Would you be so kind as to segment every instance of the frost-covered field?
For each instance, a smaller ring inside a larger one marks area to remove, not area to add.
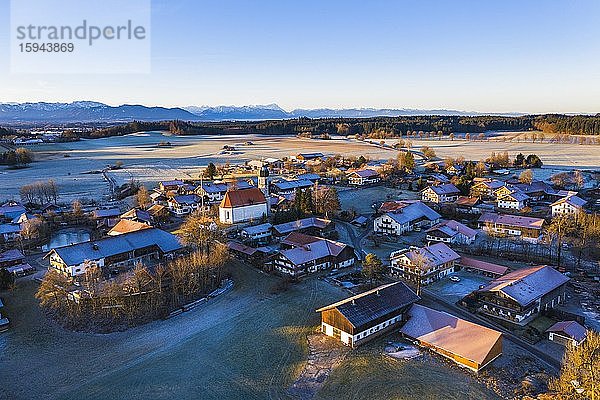
[[[198,177],[200,170],[210,162],[235,164],[258,158],[287,156],[303,151],[307,152],[318,151],[326,154],[361,155],[375,159],[386,160],[397,155],[395,150],[347,139],[321,140],[299,139],[295,137],[275,137],[250,135],[228,136],[192,136],[182,137],[166,135],[159,132],[149,132],[116,137],[59,144],[44,144],[31,147],[36,153],[37,161],[28,168],[20,170],[0,169],[0,199],[17,197],[19,187],[33,181],[52,178],[58,182],[65,201],[80,197],[100,198],[108,193],[108,187],[101,174],[85,174],[90,171],[99,170],[118,161],[123,161],[126,167],[122,170],[109,173],[121,184],[132,178],[151,184],[164,179]],[[440,157],[451,156],[477,160],[485,158],[493,151],[508,151],[512,157],[520,152],[526,154],[537,153],[550,170],[538,172],[540,178],[547,178],[557,170],[575,168],[600,168],[600,146],[527,143],[519,142],[443,140],[412,140],[415,150],[424,145],[432,146]],[[238,145],[236,154],[220,154],[224,145]],[[158,147],[161,141],[171,141],[172,147]],[[243,146],[245,141],[253,141],[253,146]]]

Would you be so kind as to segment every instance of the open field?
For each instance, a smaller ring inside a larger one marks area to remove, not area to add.
[[[251,135],[235,136],[175,136],[154,132],[149,132],[116,137],[67,143],[47,144],[32,146],[38,160],[28,168],[19,170],[0,169],[0,198],[18,197],[18,188],[23,184],[43,179],[56,179],[61,189],[64,201],[80,197],[97,198],[108,193],[108,185],[104,182],[101,174],[84,174],[89,171],[99,170],[120,160],[126,164],[124,170],[109,172],[121,184],[132,178],[151,184],[163,179],[192,177],[197,178],[200,170],[210,162],[238,164],[248,160],[269,157],[283,157],[303,151],[318,151],[326,154],[363,155],[372,159],[385,160],[396,156],[396,150],[344,138],[335,138],[331,140],[315,140],[284,136],[280,137]],[[540,156],[548,170],[536,171],[536,177],[545,178],[557,170],[573,168],[600,168],[600,146],[513,142],[504,142],[496,140],[467,142],[462,140],[412,140],[416,150],[425,144],[433,148],[439,157],[451,156],[477,160],[487,157],[491,152],[508,151],[512,157],[520,152],[526,154],[535,153]],[[220,154],[223,145],[238,145],[236,154]],[[171,141],[172,147],[158,147],[161,141]],[[251,146],[241,145],[246,141],[251,141],[255,144]],[[396,139],[387,141],[395,144]]]

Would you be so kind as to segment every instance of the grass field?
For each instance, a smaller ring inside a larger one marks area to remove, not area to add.
[[[33,281],[20,282],[17,289],[10,293],[1,293],[6,305],[5,312],[13,324],[9,331],[0,336],[0,399],[15,400],[36,398],[53,399],[199,399],[249,399],[286,398],[285,392],[297,377],[307,357],[306,335],[320,323],[316,308],[347,296],[345,292],[317,279],[309,279],[285,292],[273,294],[272,289],[277,279],[247,267],[237,265],[233,272],[235,286],[233,290],[192,311],[166,321],[159,321],[123,332],[96,334],[68,332],[50,322],[43,316],[32,296],[37,286]],[[417,360],[408,363],[380,357],[380,342],[352,354],[342,366],[334,371],[319,397],[323,399],[333,398],[414,399],[437,398],[443,393],[451,393],[456,398],[495,398],[467,373]]]

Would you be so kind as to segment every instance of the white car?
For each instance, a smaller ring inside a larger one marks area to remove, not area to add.
[[[460,282],[460,278],[456,276],[451,276],[449,279],[454,282]]]

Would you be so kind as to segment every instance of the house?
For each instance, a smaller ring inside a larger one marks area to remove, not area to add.
[[[309,180],[303,179],[301,180],[282,180],[271,183],[270,187],[271,191],[275,194],[284,196],[294,194],[298,190],[305,190],[312,187],[314,183]]]
[[[481,200],[479,197],[475,197],[459,196],[454,203],[456,212],[466,214],[481,214]]]
[[[3,219],[8,222],[21,215],[27,211],[23,206],[17,203],[13,202],[3,204],[0,208],[0,223]]]
[[[296,177],[297,180],[307,180],[312,182],[313,184],[319,182],[320,178],[321,179],[320,175],[313,173],[306,173],[298,175]]]
[[[529,200],[529,196],[519,190],[515,190],[508,194],[497,197],[497,206],[498,208],[518,210],[519,211],[525,208]]]
[[[181,217],[189,214],[197,210],[202,208],[202,201],[201,197],[195,194],[186,194],[184,195],[176,195],[168,199],[167,206],[171,212],[176,216]]]
[[[560,344],[566,347],[572,346],[576,347],[585,341],[587,334],[586,328],[575,321],[562,321],[556,323],[546,330],[549,340]]]
[[[540,218],[491,213],[484,213],[478,220],[479,227],[489,234],[494,235],[506,236],[518,238],[533,243],[538,243],[542,236],[542,229],[545,223],[544,219]]]
[[[429,241],[440,242],[465,245],[472,244],[475,240],[477,233],[478,232],[459,222],[452,220],[443,221],[435,225],[426,231],[426,239]]]
[[[169,217],[169,213],[168,208],[163,205],[159,204],[155,204],[150,207],[147,211],[150,215],[153,221],[158,222],[165,220]]]
[[[110,208],[106,209],[100,209],[94,210],[92,214],[92,218],[96,221],[96,224],[98,228],[104,227],[111,228],[117,224],[120,219],[121,211],[117,208]]]
[[[502,333],[497,331],[459,318],[447,313],[416,304],[410,307],[407,313],[408,321],[401,327],[400,332],[405,336],[416,342],[420,346],[431,350],[451,360],[460,366],[465,367],[474,372],[478,372],[502,355]]]
[[[316,272],[320,270],[343,268],[353,266],[356,260],[356,256],[353,248],[343,243],[293,232],[284,239],[282,248],[273,260],[273,268],[281,273],[296,277]]]
[[[495,191],[505,185],[505,183],[501,181],[493,179],[489,179],[475,178],[474,183],[471,188],[470,192],[470,196],[475,197],[482,199],[488,199],[495,198]]]
[[[438,223],[441,217],[438,213],[420,201],[406,201],[395,203],[396,209],[374,219],[374,229],[375,233],[399,236],[409,231],[419,230],[422,228],[428,228]],[[391,205],[385,208],[390,209]]]
[[[440,185],[430,186],[421,191],[421,200],[425,202],[429,202],[439,204],[446,203],[450,203],[456,201],[460,195],[460,191],[457,187],[452,184],[444,184]]]
[[[248,263],[256,267],[260,267],[264,265],[270,253],[264,248],[258,248],[252,247],[233,241],[229,241],[227,244],[230,254],[234,257],[240,260]]]
[[[532,201],[539,201],[544,200],[549,192],[553,192],[554,190],[551,185],[543,181],[535,180],[530,183],[522,183],[517,180],[511,179],[506,182],[509,189],[514,190],[518,190],[522,192],[530,197]]]
[[[551,211],[552,217],[563,215],[574,215],[585,212],[584,206],[588,202],[576,195],[571,195],[558,200],[551,204]]]
[[[440,279],[455,271],[455,266],[460,259],[459,255],[443,243],[437,243],[423,248],[413,247],[393,252],[390,256],[391,265],[390,270],[391,275],[416,283],[424,286]]]
[[[450,175],[458,176],[462,174],[463,173],[465,169],[464,165],[460,164],[453,164],[446,168],[446,173]]]
[[[364,169],[350,172],[347,176],[349,184],[355,186],[363,186],[380,182],[380,176],[378,172],[374,170],[370,169]]]
[[[226,224],[233,224],[252,221],[258,221],[268,216],[268,209],[265,196],[259,188],[247,188],[249,189],[230,190],[226,192],[225,196],[221,202],[219,208],[219,218],[221,223]]]
[[[203,197],[206,203],[211,204],[218,204],[224,197],[229,187],[224,183],[203,182],[195,189],[195,193]]]
[[[268,223],[258,225],[250,226],[246,227],[241,230],[241,236],[243,241],[249,243],[253,245],[264,244],[270,242],[272,235],[272,224]]]
[[[5,242],[11,242],[17,240],[21,237],[21,233],[22,229],[19,224],[15,224],[9,223],[11,224],[0,224],[0,238]]]
[[[293,232],[297,232],[326,238],[331,237],[336,233],[335,228],[335,223],[328,219],[316,217],[308,217],[300,220],[279,224],[273,226],[273,233],[276,238],[281,238]]]
[[[570,279],[550,266],[538,266],[518,270],[507,274],[490,282],[487,286],[475,292],[477,299],[481,305],[478,311],[487,315],[517,324],[524,325],[535,318],[542,311],[554,308],[566,300],[566,284]]]
[[[321,332],[340,341],[345,344],[354,348],[380,335],[396,329],[406,320],[406,313],[408,308],[420,298],[407,286],[401,282],[389,283],[363,293],[353,296],[341,301],[321,308],[315,311],[321,313]]]
[[[151,228],[151,226],[147,224],[141,222],[133,221],[135,220],[122,219],[106,234],[109,236],[114,236],[132,232]]]
[[[59,271],[70,277],[76,277],[85,273],[87,268],[95,266],[112,273],[131,268],[138,262],[146,263],[152,261],[172,258],[175,254],[183,248],[177,236],[165,231],[155,228],[149,228],[112,236],[97,240],[84,242],[54,249],[49,252],[45,257],[50,259],[50,267]]]
[[[152,217],[148,211],[139,209],[138,208],[134,208],[119,216],[122,220],[124,219],[142,223],[149,225],[152,225],[154,221]]]
[[[314,152],[316,153],[301,153],[294,156],[289,157],[293,160],[302,162],[310,160],[316,160],[324,157],[324,154],[319,152]]]
[[[461,267],[468,271],[474,271],[490,277],[496,278],[504,275],[508,271],[508,267],[466,257],[462,255],[459,263]]]
[[[160,191],[164,193],[171,191],[176,191],[185,183],[181,180],[172,180],[168,181],[163,181],[159,182],[158,186]]]
[[[11,249],[4,252],[0,253],[0,268],[6,268],[25,263],[25,257],[20,250],[15,249]]]

